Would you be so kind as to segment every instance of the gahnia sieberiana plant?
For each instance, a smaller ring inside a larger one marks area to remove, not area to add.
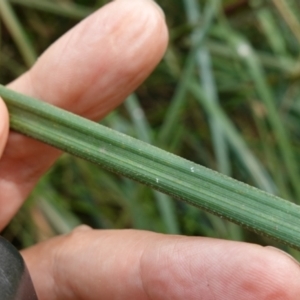
[[[169,195],[236,223],[263,235],[268,236],[297,249],[300,249],[300,207],[292,203],[237,181],[160,149],[58,108],[24,95],[19,94],[0,85],[0,95],[6,103],[10,114],[10,127],[14,130],[41,141],[67,152],[97,164],[110,171],[123,175]]]

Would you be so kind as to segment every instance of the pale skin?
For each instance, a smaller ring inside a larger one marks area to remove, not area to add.
[[[40,300],[66,300],[70,299],[101,300],[127,299],[148,300],[184,299],[241,300],[298,300],[300,296],[300,269],[298,263],[281,251],[250,244],[195,237],[169,236],[153,233],[133,230],[119,231],[101,231],[82,226],[69,235],[61,236],[37,245],[22,252],[29,269]],[[94,120],[100,119],[123,101],[127,95],[137,88],[155,67],[163,55],[168,41],[168,34],[162,11],[150,0],[117,0],[107,5],[81,23],[59,40],[43,54],[32,69],[8,86],[14,90],[33,96]],[[0,230],[4,228],[15,214],[40,177],[54,162],[60,154],[59,151],[15,133],[8,133],[8,115],[4,103],[0,101]]]

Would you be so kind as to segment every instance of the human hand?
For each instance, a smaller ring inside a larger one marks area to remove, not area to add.
[[[300,268],[289,256],[273,249],[242,243],[201,238],[162,235],[148,232],[128,230],[124,231],[99,231],[83,226],[68,235],[58,237],[23,251],[23,256],[27,264],[40,300],[97,299],[175,299],[218,299],[227,300],[272,299],[297,300],[300,294]],[[91,119],[98,119],[104,116],[115,107],[145,79],[162,57],[167,43],[167,31],[162,14],[151,0],[118,0],[109,4],[84,21],[54,44],[38,61],[32,69],[14,82],[9,87],[15,90],[41,99]],[[0,230],[6,225],[22,204],[24,200],[39,178],[54,162],[60,152],[50,147],[15,133],[10,133],[5,150],[0,161]],[[0,101],[0,154],[2,153],[7,136],[8,126],[8,116],[4,105]]]

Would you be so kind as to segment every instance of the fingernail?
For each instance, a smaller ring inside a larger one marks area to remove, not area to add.
[[[286,252],[278,248],[271,246],[266,246],[266,248],[271,249],[269,250],[276,251],[278,253],[284,254],[284,255],[288,257],[299,266],[300,266],[300,262],[293,257],[293,256]]]

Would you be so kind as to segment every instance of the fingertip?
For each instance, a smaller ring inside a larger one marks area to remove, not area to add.
[[[144,2],[149,2],[147,3],[156,8],[158,12],[164,19],[165,17],[165,15],[161,7],[153,0],[144,0]],[[126,3],[134,3],[134,1],[136,1],[136,3],[141,3],[141,0],[117,0],[116,2],[120,2],[122,1]]]
[[[264,248],[268,251],[271,251],[272,254],[274,255],[274,254],[278,256],[279,254],[281,257],[281,258],[285,257],[285,260],[288,261],[292,262],[297,269],[298,269],[298,273],[300,274],[300,265],[299,261],[296,260],[293,256],[286,252],[278,248],[271,246],[267,246]]]
[[[108,74],[113,73],[113,69],[120,75],[119,82],[123,78],[130,83],[131,90],[133,90],[145,79],[156,66],[162,58],[166,50],[169,39],[169,35],[163,11],[153,0],[117,0],[105,6],[97,13],[94,18],[87,20],[86,25],[93,39],[88,38],[89,41],[93,40],[92,44],[101,47],[99,42],[104,43],[109,50],[102,56],[106,58],[106,62],[109,66]],[[94,38],[99,36],[98,43]],[[104,65],[102,62],[101,71]],[[83,25],[82,29],[85,30]]]
[[[282,255],[279,251],[269,250],[256,245],[203,238],[197,239],[180,237],[175,244],[170,243],[160,244],[158,249],[152,246],[145,251],[141,261],[142,265],[141,272],[144,288],[151,297],[161,299],[166,292],[174,299],[185,299],[198,299],[199,293],[207,298],[226,299],[277,299],[294,300],[299,299],[300,291],[300,267],[287,255]]]
[[[285,296],[279,299],[295,300],[299,299],[300,291],[300,265],[298,261],[292,256],[284,251],[277,248],[268,246],[264,248],[266,260],[268,261],[268,273],[270,274],[270,278],[273,274],[272,286],[277,288],[277,291],[279,295],[281,294]]]
[[[135,10],[135,17],[137,21],[142,17],[140,16],[145,16],[151,24],[146,24],[153,26],[148,26],[143,29],[147,30],[152,29],[155,34],[156,38],[155,43],[159,42],[157,37],[161,38],[161,45],[163,51],[167,47],[169,36],[168,28],[167,28],[165,15],[162,9],[155,1],[151,0],[119,0],[116,2],[123,2],[124,7],[132,7],[131,11],[134,12]],[[136,23],[139,25],[144,25],[140,23]]]
[[[5,104],[0,98],[0,157],[1,157],[5,147],[7,140],[9,125],[9,121],[8,112]]]
[[[44,100],[58,106],[71,110],[77,114],[83,115],[88,118],[97,119],[101,118],[120,103],[145,80],[162,58],[167,48],[169,36],[167,26],[161,9],[152,0],[117,0],[106,5],[84,20],[52,46],[39,60],[30,72],[31,81],[35,82],[34,93]],[[101,109],[95,110],[95,105],[99,106],[99,90],[102,95],[102,102]],[[56,86],[55,92],[59,96],[53,97],[53,86]],[[92,99],[97,99],[97,104],[93,103]],[[60,76],[52,76],[53,72]],[[116,96],[116,90],[120,91]],[[45,79],[41,82],[39,78]]]

